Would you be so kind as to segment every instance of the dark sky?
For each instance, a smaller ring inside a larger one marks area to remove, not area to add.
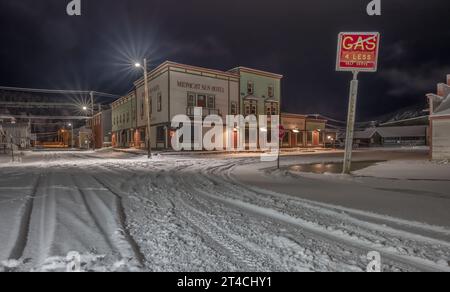
[[[82,0],[82,17],[70,17],[66,15],[66,6],[70,0],[0,0],[0,28],[1,32],[0,55],[0,86],[13,86],[64,89],[86,89],[122,94],[129,90],[137,76],[129,64],[146,55],[154,66],[166,60],[225,70],[241,65],[285,74],[283,85],[284,111],[301,113],[321,113],[343,120],[346,114],[350,73],[335,72],[337,36],[340,31],[380,31],[382,38],[379,73],[360,73],[360,93],[358,109],[358,120],[366,120],[411,105],[426,103],[425,94],[435,90],[436,84],[445,80],[445,75],[450,72],[450,41],[449,16],[450,2],[446,0],[383,0],[383,17],[368,17],[365,11],[368,0],[158,0]]]

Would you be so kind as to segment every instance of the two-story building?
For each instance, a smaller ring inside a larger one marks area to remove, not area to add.
[[[430,111],[430,130],[431,158],[437,160],[450,159],[450,75],[447,75],[447,83],[439,83],[437,87],[437,94],[428,94],[427,96],[429,101]]]
[[[186,115],[193,118],[195,106],[203,109],[203,116],[212,115],[219,115],[226,123],[226,115],[235,115],[239,113],[239,76],[233,73],[180,64],[167,61],[149,73],[149,82],[151,125],[151,147],[157,149],[171,149],[171,138],[175,130],[171,128],[172,119],[178,115]],[[137,124],[135,132],[136,147],[141,148],[146,148],[147,110],[148,106],[145,97],[144,82],[143,78],[135,82],[137,99],[136,103],[137,109]],[[202,130],[206,132],[207,128]]]
[[[123,97],[112,103],[111,107],[112,111],[111,115],[112,123],[112,146],[120,148],[125,147],[134,147],[135,145],[134,132],[136,128],[136,94],[134,90]]]

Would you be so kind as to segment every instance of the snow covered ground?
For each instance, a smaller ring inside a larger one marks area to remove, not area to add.
[[[283,170],[275,170],[272,164],[260,162],[258,158],[249,155],[179,156],[157,156],[149,162],[145,157],[109,151],[94,152],[57,152],[27,153],[21,163],[9,163],[8,158],[0,156],[0,271],[58,271],[66,269],[68,252],[75,251],[82,255],[82,269],[94,271],[364,271],[369,262],[366,254],[376,250],[382,255],[383,271],[450,271],[450,222],[447,218],[450,209],[448,192],[450,181],[443,177],[436,181],[418,177],[413,180],[376,177],[378,165],[349,177],[292,173],[284,168],[291,164],[336,160],[337,153],[283,157]],[[436,171],[437,166],[448,173],[448,165],[438,164],[428,165],[426,161],[414,159],[414,153],[396,153],[386,152],[381,160],[390,160],[398,169],[403,162],[424,164]],[[423,213],[429,213],[429,208],[436,207],[431,214],[414,214],[421,203]],[[362,152],[355,159],[365,159],[375,154]]]

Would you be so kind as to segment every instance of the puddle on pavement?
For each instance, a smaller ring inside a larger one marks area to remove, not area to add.
[[[289,171],[309,173],[322,174],[327,173],[338,174],[342,173],[343,169],[343,163],[315,163],[313,164],[294,165],[289,167]],[[353,162],[352,164],[351,171],[357,171],[385,161],[364,161],[360,162]]]

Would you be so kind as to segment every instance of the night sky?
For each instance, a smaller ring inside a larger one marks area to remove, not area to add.
[[[450,35],[449,18],[450,2],[446,0],[383,0],[383,16],[369,17],[366,13],[367,0],[157,0],[82,0],[82,17],[68,17],[65,8],[70,0],[0,0],[0,28],[1,32],[0,55],[0,86],[9,86],[60,89],[86,89],[118,94],[125,94],[138,76],[130,64],[147,55],[153,67],[166,60],[217,69],[227,70],[239,65],[252,67],[285,75],[283,86],[283,109],[288,112],[309,114],[320,113],[342,120],[346,116],[349,83],[352,73],[335,72],[337,36],[340,31],[380,31],[382,38],[379,73],[360,73],[360,93],[358,109],[358,120],[363,121],[418,103],[426,104],[425,93],[434,92],[438,82],[443,82],[450,71]]]

